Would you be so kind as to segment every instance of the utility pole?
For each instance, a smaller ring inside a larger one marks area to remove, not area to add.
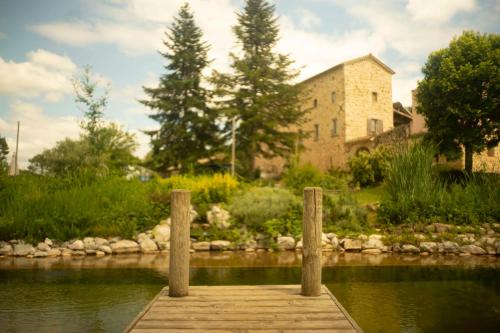
[[[20,125],[20,121],[18,121],[17,124],[17,130],[16,145],[15,162],[15,175],[19,175],[18,160],[18,151],[19,139]]]
[[[232,120],[232,145],[231,164],[231,174],[234,178],[235,174],[235,164],[236,144],[236,132],[235,134],[236,128],[236,117],[233,117]]]

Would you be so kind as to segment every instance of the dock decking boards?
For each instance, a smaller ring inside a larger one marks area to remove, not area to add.
[[[125,331],[135,333],[158,333],[162,332],[195,333],[207,332],[214,333],[220,333],[287,332],[291,333],[314,332],[337,332],[342,333],[363,332],[326,287],[322,285],[320,297],[305,297],[300,295],[301,285],[256,285],[254,286],[190,286],[188,297],[174,298],[168,296],[168,287],[164,288],[155,298],[137,317]]]

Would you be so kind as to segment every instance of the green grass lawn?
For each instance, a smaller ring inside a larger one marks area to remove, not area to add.
[[[379,202],[381,201],[383,197],[387,195],[387,193],[384,187],[384,185],[378,185],[380,186],[372,187],[368,187],[352,193],[355,199],[361,204],[366,204],[370,203]]]

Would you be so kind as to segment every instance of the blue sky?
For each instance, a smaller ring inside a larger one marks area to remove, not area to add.
[[[21,121],[20,161],[24,167],[30,157],[65,137],[78,138],[79,130],[77,122],[82,113],[73,102],[71,79],[83,65],[91,65],[98,81],[111,86],[109,104],[105,114],[108,120],[119,123],[136,134],[140,145],[137,154],[142,157],[148,150],[148,138],[140,131],[155,128],[156,124],[147,117],[149,111],[136,101],[143,97],[141,86],[154,86],[163,71],[164,61],[157,51],[162,49],[163,33],[183,1],[179,0],[36,0],[0,0],[0,135],[6,136],[10,146],[14,147],[16,121]],[[279,16],[281,40],[277,47],[278,51],[289,54],[302,70],[301,78],[305,78],[351,58],[373,53],[397,72],[393,79],[393,100],[411,104],[411,91],[421,77],[420,70],[430,52],[446,46],[452,38],[467,29],[499,34],[500,2],[493,0],[358,0],[275,0],[276,11]],[[212,68],[228,71],[228,53],[234,49],[234,38],[231,29],[235,22],[235,12],[242,8],[243,0],[188,0],[195,13],[195,18],[205,33],[204,38],[211,46]]]

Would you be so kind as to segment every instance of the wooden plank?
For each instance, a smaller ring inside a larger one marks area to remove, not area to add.
[[[227,307],[241,307],[248,306],[250,303],[244,300],[236,301],[193,301],[187,300],[183,302],[178,302],[174,300],[164,301],[157,300],[155,303],[155,306],[160,307],[212,307],[216,308]],[[269,301],[265,300],[259,301],[252,301],[252,303],[261,307],[269,307],[288,306],[292,305],[301,306],[326,306],[331,304],[331,300],[317,300],[312,298],[310,299],[288,300],[281,300]]]
[[[189,314],[190,313],[194,314],[216,313],[234,313],[236,314],[253,313],[257,314],[262,313],[286,313],[291,315],[299,313],[333,313],[342,312],[334,305],[318,307],[310,306],[306,307],[300,306],[291,306],[275,308],[271,307],[264,308],[259,306],[251,305],[239,308],[218,308],[202,307],[198,308],[182,307],[177,308],[173,307],[158,307],[154,305],[147,312],[152,313]]]
[[[130,333],[205,333],[208,332],[204,329],[133,329]],[[311,330],[307,329],[306,330],[300,329],[281,329],[277,330],[261,329],[250,329],[248,330],[244,330],[244,333],[307,333],[311,333]],[[314,332],[325,333],[357,333],[352,329],[315,329]],[[210,333],[243,333],[239,330],[227,329],[215,329],[210,331]]]
[[[262,295],[300,295],[300,290],[296,288],[284,289],[255,289],[257,290],[249,289],[225,289],[213,290],[209,287],[204,289],[193,289],[193,287],[190,287],[189,292],[189,297],[194,296],[238,296],[255,295],[253,296]],[[162,296],[168,296],[168,291],[162,292]],[[320,295],[328,295],[323,289]]]
[[[155,321],[141,321],[134,327],[139,328],[165,328],[188,329],[272,329],[288,329],[292,326],[297,329],[314,329],[318,328],[325,329],[336,329],[340,328],[345,329],[352,329],[352,325],[347,319],[339,320],[311,321],[295,321],[291,320],[275,321],[262,321],[253,319],[255,320],[229,321],[222,320],[218,321],[208,321],[204,322],[188,321],[161,320]]]
[[[183,332],[196,333],[202,332],[217,333],[247,333],[280,332],[284,333],[317,332],[329,332],[348,333],[363,332],[326,287],[322,285],[319,297],[307,297],[299,295],[301,288],[297,285],[280,286],[216,286],[212,287],[200,286],[190,287],[188,297],[168,297],[169,288],[164,288],[129,327],[126,331],[137,333]]]
[[[161,296],[157,299],[159,302],[170,301],[177,303],[196,301],[218,302],[227,301],[233,301],[241,298],[240,295],[214,295],[202,295],[198,296],[190,295],[189,296],[173,300],[169,297],[165,296]],[[262,294],[260,295],[244,295],[243,299],[247,302],[248,301],[263,301],[286,300],[286,301],[293,300],[304,300],[304,297],[299,294],[289,294],[267,295]],[[313,298],[315,301],[322,300],[330,300],[330,296],[325,293],[321,295]]]
[[[176,314],[168,312],[152,312],[150,311],[142,317],[142,321],[154,320],[195,321],[217,321],[224,320],[231,321],[254,320],[257,318],[262,321],[287,320],[291,320],[295,321],[302,320],[334,320],[345,319],[344,313],[340,312],[332,313],[328,312],[316,313],[297,313],[293,314],[287,313],[250,313],[252,312],[244,313],[208,313],[198,314],[186,313]]]

